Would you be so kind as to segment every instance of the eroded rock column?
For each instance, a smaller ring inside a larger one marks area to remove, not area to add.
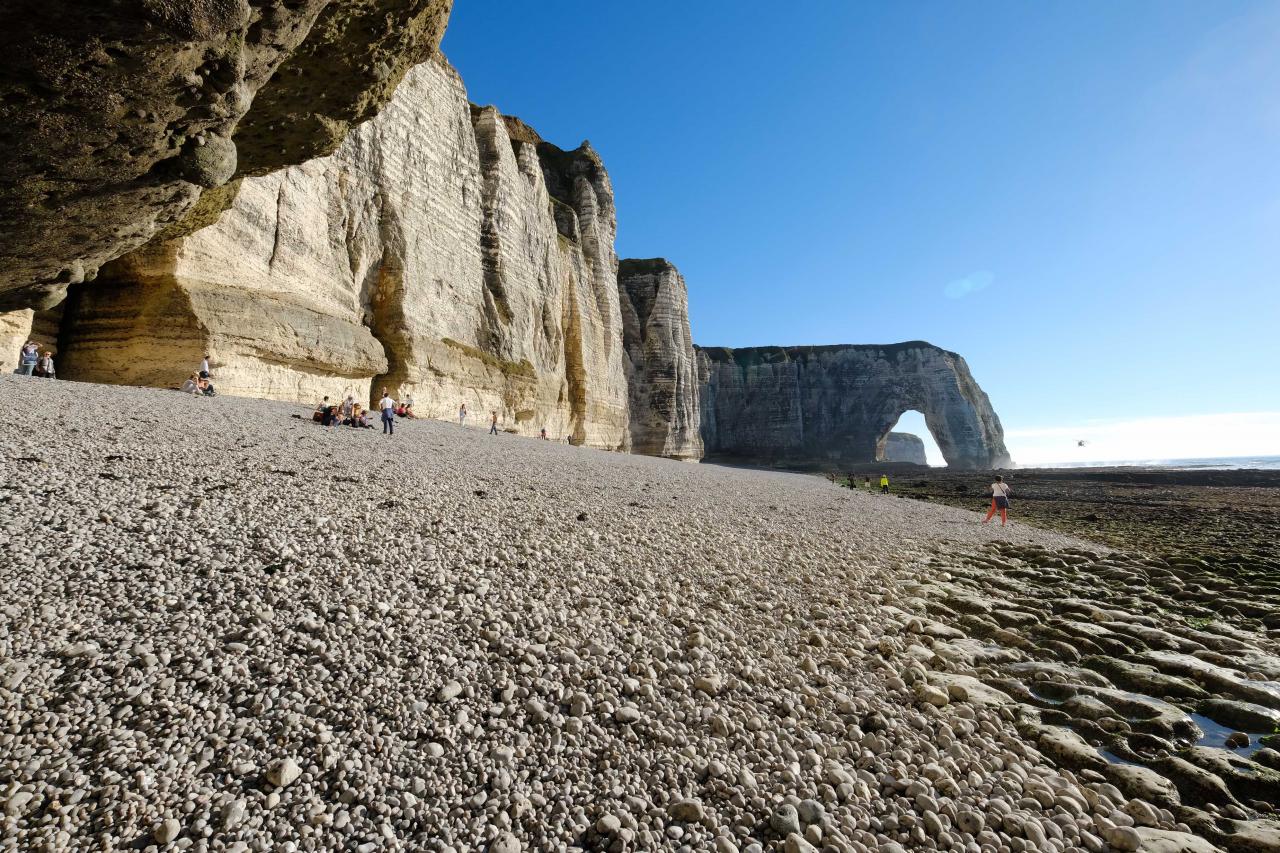
[[[676,268],[665,259],[637,260],[620,260],[618,282],[622,308],[623,334],[629,390],[631,447],[633,452],[691,461],[699,460],[703,454],[698,406],[698,383],[696,359],[690,331],[686,283]]]

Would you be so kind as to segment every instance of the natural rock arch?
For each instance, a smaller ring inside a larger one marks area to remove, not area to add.
[[[891,345],[844,345],[807,347],[699,348],[703,439],[708,457],[784,467],[828,468],[876,461],[879,443],[906,410],[920,410],[949,467],[968,469],[1007,467],[1010,463],[999,419],[961,356],[919,340]]]

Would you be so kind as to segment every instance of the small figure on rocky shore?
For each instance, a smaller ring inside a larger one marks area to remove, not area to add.
[[[491,435],[498,435],[498,416],[496,410],[491,410],[491,423],[489,433]]]
[[[205,354],[202,359],[200,370],[199,372],[200,376],[207,379],[211,377],[211,372],[209,358],[211,357],[207,354]]]
[[[393,435],[396,403],[389,395],[388,389],[384,388],[382,392],[382,397],[379,402],[384,434]]]
[[[851,472],[847,474],[848,485],[849,490],[855,490],[857,486],[856,476]]]
[[[880,476],[880,488],[882,494],[889,494],[889,479],[886,473]]]
[[[869,493],[872,491],[872,483],[869,475],[864,475],[864,483],[865,487]]]
[[[540,430],[539,438],[542,440],[550,440],[545,427]]]
[[[462,403],[459,410],[458,417],[460,426],[465,426],[465,423],[467,415],[467,411],[466,404]]]
[[[1006,526],[1008,514],[1008,497],[1011,491],[1009,487],[1003,480],[1002,476],[997,475],[990,487],[992,499],[988,514],[982,523],[987,524],[998,511],[1001,518],[1001,526]]]

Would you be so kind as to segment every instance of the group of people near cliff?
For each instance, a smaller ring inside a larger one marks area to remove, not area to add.
[[[216,394],[210,370],[209,355],[205,354],[201,362],[200,369],[191,373],[179,389],[183,392],[198,396],[212,397]]]
[[[346,426],[353,428],[373,428],[369,410],[362,406],[352,395],[348,395],[341,403],[333,403],[328,396],[324,397],[313,413],[312,420],[326,427]],[[398,401],[391,396],[388,388],[384,387],[376,404],[384,434],[393,436],[396,418],[416,419],[412,395],[406,395],[404,399]]]
[[[312,416],[313,421],[326,427],[343,426],[362,428],[371,428],[366,411],[351,395],[340,403],[332,403],[326,395],[318,405]]]
[[[324,397],[313,412],[312,420],[326,427],[345,426],[359,428],[372,428],[369,411],[362,406],[350,394],[340,403],[332,402],[328,396]],[[394,434],[396,418],[416,419],[413,397],[409,394],[400,402],[391,397],[388,389],[384,387],[377,405],[385,434]],[[490,410],[488,435],[499,435],[499,416],[497,410]],[[459,427],[466,427],[469,414],[466,404],[461,403],[457,415]],[[537,436],[543,440],[552,440],[544,427]]]
[[[1001,526],[1006,526],[1008,519],[1009,497],[1011,493],[1010,488],[1001,475],[996,475],[989,489],[991,501],[989,510],[982,523],[987,524],[999,513]],[[861,485],[854,473],[849,473],[845,484],[849,489],[854,490],[864,487],[870,493],[873,487],[870,476],[863,476]],[[879,480],[881,494],[888,494],[890,490],[890,482],[887,474],[881,474]],[[827,479],[833,483],[837,483],[837,474],[827,474]]]
[[[47,378],[56,378],[56,374],[52,352],[48,350],[42,351],[36,342],[28,340],[20,349],[18,362],[18,366],[14,372],[19,375]]]

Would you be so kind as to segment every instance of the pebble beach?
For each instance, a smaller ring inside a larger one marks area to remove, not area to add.
[[[1250,797],[1228,775],[1202,783],[1226,795],[1190,802],[1182,774],[1145,769],[1140,751],[1123,764],[1097,763],[1087,730],[1032,713],[1044,690],[1019,693],[1006,666],[1041,661],[1022,683],[1087,684],[1044,638],[1021,646],[1001,609],[1062,616],[1059,598],[1083,600],[1102,615],[1072,617],[1077,625],[1144,624],[1157,602],[1117,602],[1078,574],[1100,561],[1130,576],[1153,567],[1102,545],[1017,523],[1000,530],[966,509],[835,488],[820,478],[607,453],[425,420],[399,421],[396,433],[319,426],[296,404],[0,376],[5,410],[36,414],[0,424],[0,535],[0,791],[3,850],[452,851],[632,850],[745,851],[1046,851],[1278,849],[1265,766]],[[1222,631],[1224,654],[1255,656],[1237,673],[1264,711],[1277,647],[1260,622]],[[1159,626],[1184,655],[1215,647],[1210,624]],[[1090,697],[1106,711],[1114,678]],[[1225,836],[1249,837],[1252,847],[1230,847]],[[1012,636],[983,633],[987,621]]]

